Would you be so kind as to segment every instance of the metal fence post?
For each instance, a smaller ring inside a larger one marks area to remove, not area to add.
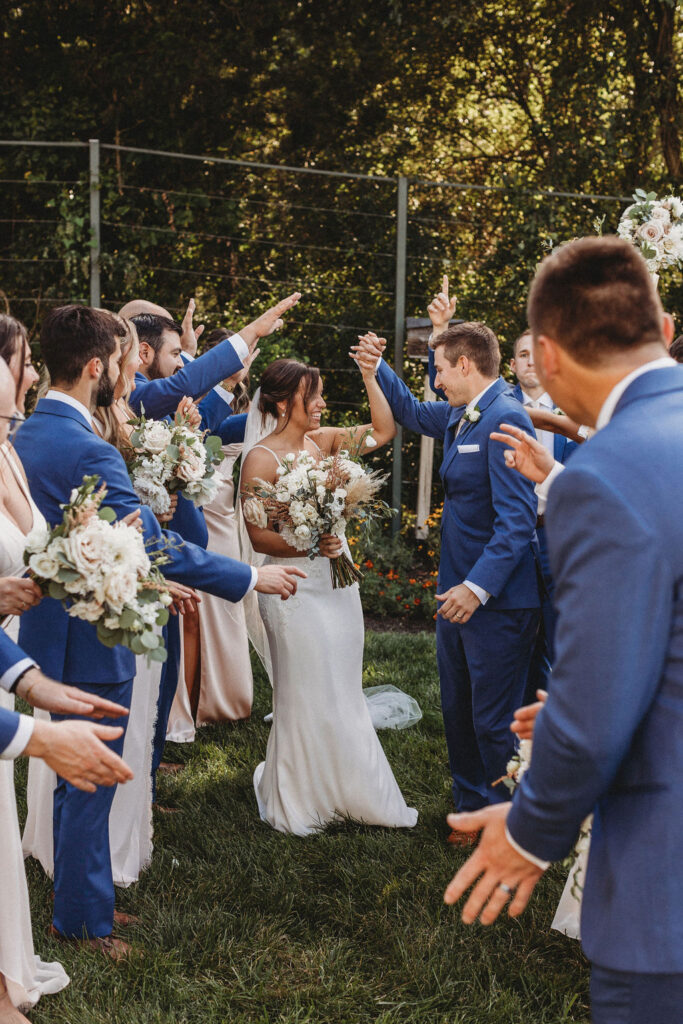
[[[408,184],[408,177],[398,176],[396,220],[396,265],[395,288],[394,369],[399,377],[403,378],[403,360],[405,336],[406,278]],[[396,536],[400,530],[401,522],[402,472],[402,429],[399,425],[393,446],[392,491],[392,505],[400,511],[392,522],[392,535]]]
[[[90,261],[90,305],[94,307],[100,307],[101,303],[100,263],[101,243],[100,204],[100,144],[99,139],[89,139],[89,185],[91,242]]]

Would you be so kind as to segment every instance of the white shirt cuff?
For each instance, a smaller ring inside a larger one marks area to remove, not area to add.
[[[239,334],[235,334],[228,339],[235,350],[242,363],[249,357],[249,347]]]
[[[230,406],[234,399],[234,394],[219,384],[215,386],[213,390],[222,398],[224,402]]]
[[[18,677],[31,667],[37,667],[35,662],[30,657],[25,657],[9,668],[0,678],[0,688],[9,692]]]
[[[577,433],[583,438],[588,440],[596,431],[585,425],[580,425],[578,428]]]
[[[534,855],[523,849],[514,839],[511,835],[507,827],[505,830],[506,839],[517,853],[544,871],[550,866],[550,862],[542,860]]]
[[[252,578],[249,586],[246,593],[251,592],[255,587],[258,581],[258,572],[257,567],[251,566]]]
[[[8,760],[12,760],[21,755],[30,741],[34,727],[34,719],[26,715],[20,715],[19,725],[15,735],[8,746],[0,754],[0,759]]]
[[[553,481],[565,468],[563,464],[555,461],[553,467],[543,482],[535,484],[535,490],[538,500],[538,507],[537,512],[539,516],[545,514],[546,507],[549,491]]]
[[[482,588],[466,579],[464,583],[478,598],[483,606],[485,605],[491,595]]]

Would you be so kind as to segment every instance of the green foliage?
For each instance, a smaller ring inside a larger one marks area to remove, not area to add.
[[[160,777],[159,802],[179,809],[175,815],[156,815],[153,864],[136,885],[117,891],[117,908],[141,917],[141,924],[122,933],[140,953],[128,963],[113,965],[100,955],[48,939],[51,885],[33,860],[27,860],[36,950],[46,960],[61,959],[72,981],[64,993],[44,997],[30,1015],[35,1024],[334,1024],[588,1024],[588,968],[577,943],[549,929],[564,882],[562,872],[552,868],[540,882],[525,913],[515,921],[505,918],[489,928],[463,926],[457,909],[445,907],[441,893],[466,854],[445,844],[450,799],[446,749],[440,710],[433,636],[369,633],[366,643],[364,684],[392,683],[417,698],[425,716],[410,730],[378,734],[407,801],[420,812],[415,830],[392,830],[342,823],[306,840],[277,833],[259,820],[252,784],[253,769],[264,757],[269,731],[262,717],[271,708],[272,690],[256,665],[255,712],[249,721],[202,728],[194,745],[168,746],[167,755],[188,765],[181,775]],[[19,795],[23,815],[25,767],[22,763]]]

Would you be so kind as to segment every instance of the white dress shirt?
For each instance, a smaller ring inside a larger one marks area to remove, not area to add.
[[[478,404],[486,393],[496,382],[495,380],[488,385],[467,404],[459,423],[456,432],[456,438],[464,426],[468,421],[465,417],[472,414]],[[465,578],[464,583],[479,599],[481,605],[485,605],[491,595],[483,588]]]
[[[54,389],[50,389],[45,396],[46,399],[58,401],[68,405],[77,410],[86,420],[93,427],[93,417],[91,411],[78,400],[68,394]]]
[[[8,760],[12,760],[21,755],[30,741],[34,727],[34,718],[21,714],[17,731],[10,743],[0,754],[0,759]]]
[[[552,412],[555,407],[551,398],[545,391],[538,399],[534,399],[525,392],[522,387],[522,403],[526,408],[541,409]],[[551,431],[535,428],[536,437],[553,456],[555,435]]]
[[[620,399],[632,382],[647,372],[676,365],[675,359],[668,357],[662,357],[642,365],[621,379],[612,389],[603,403],[596,421],[596,432],[608,424],[613,416]],[[552,482],[565,468],[561,463],[555,462],[552,470],[542,483],[536,485],[536,492],[539,498],[539,514],[541,514],[541,500],[545,511],[548,493]],[[549,862],[544,861],[525,850],[514,840],[506,827],[506,836],[509,842],[517,852],[528,860],[544,870],[549,866]]]

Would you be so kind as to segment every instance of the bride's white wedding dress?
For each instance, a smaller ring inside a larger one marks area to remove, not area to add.
[[[43,962],[34,951],[28,892],[25,875],[16,805],[13,761],[0,760],[0,826],[2,833],[0,844],[0,974],[4,975],[10,998],[15,1006],[26,1007],[34,1005],[42,995],[57,993],[68,985],[70,979],[60,964]],[[13,521],[0,511],[0,576],[20,576],[24,574],[23,553],[26,538]],[[12,471],[31,508],[34,528],[44,524],[44,519],[32,500],[10,447],[6,445],[0,449],[0,456]],[[18,618],[12,618],[5,625],[6,632],[16,641],[18,632]],[[14,705],[14,696],[0,689],[0,705],[11,709]]]
[[[308,576],[298,581],[298,593],[284,602],[277,596],[259,594],[259,606],[267,635],[272,666],[274,716],[265,759],[255,770],[254,785],[261,818],[280,831],[305,836],[332,821],[347,818],[373,825],[411,828],[417,823],[418,811],[407,806],[376,734],[362,687],[364,627],[358,584],[337,590],[332,587],[329,561],[326,557],[281,559],[268,557],[265,562],[300,567]]]

